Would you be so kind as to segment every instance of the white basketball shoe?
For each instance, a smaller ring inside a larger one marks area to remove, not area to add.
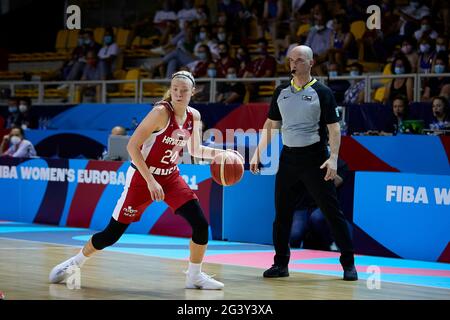
[[[74,269],[80,269],[79,265],[75,262],[74,257],[71,258],[54,267],[51,271],[49,275],[49,281],[52,283],[59,283],[64,282],[67,278],[69,276],[76,270]]]
[[[185,288],[188,289],[192,289],[215,290],[219,290],[223,289],[224,285],[224,284],[214,279],[210,276],[203,272],[198,273],[194,275],[190,275],[187,271],[185,272],[186,276],[186,284]]]

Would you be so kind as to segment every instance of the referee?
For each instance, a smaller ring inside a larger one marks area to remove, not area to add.
[[[273,225],[273,241],[276,253],[272,267],[265,271],[263,276],[270,278],[289,276],[288,265],[290,257],[289,239],[295,206],[303,193],[308,192],[313,198],[329,222],[335,241],[341,252],[340,261],[344,271],[343,280],[353,281],[359,279],[354,264],[354,252],[350,233],[344,216],[339,207],[335,187],[333,181],[336,176],[338,155],[340,143],[340,135],[339,116],[334,96],[329,88],[311,77],[311,69],[314,63],[311,47],[301,45],[292,49],[289,54],[289,63],[293,78],[289,84],[277,87],[273,97],[268,115],[260,141],[250,163],[250,168],[253,174],[259,173],[261,154],[271,140],[272,130],[281,128],[283,144],[275,185],[275,201],[276,215]],[[327,148],[327,128],[329,137],[330,153]]]

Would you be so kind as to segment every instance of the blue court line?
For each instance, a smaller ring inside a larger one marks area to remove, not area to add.
[[[414,285],[430,287],[434,287],[446,289],[450,289],[450,278],[444,277],[432,276],[414,275],[390,274],[382,273],[380,276],[381,286],[381,290],[383,287],[383,282],[396,283],[406,285]],[[317,274],[342,278],[342,271],[313,270],[290,269],[290,271],[312,274]],[[366,280],[370,277],[373,277],[373,273],[358,272],[358,276],[360,280]],[[449,296],[450,298],[450,291]]]
[[[392,267],[407,268],[417,268],[435,270],[450,270],[450,264],[444,263],[413,260],[406,260],[398,258],[375,257],[371,256],[361,256],[357,255],[355,258],[355,262],[359,265],[372,265]],[[339,264],[339,257],[334,258],[324,258],[304,259],[306,260],[299,259],[295,260],[291,260],[291,263],[306,264],[327,264],[332,265]]]

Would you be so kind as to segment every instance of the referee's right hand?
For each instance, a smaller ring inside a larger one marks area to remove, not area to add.
[[[256,150],[255,153],[250,161],[250,171],[254,174],[259,174],[260,172],[260,159],[258,150]]]

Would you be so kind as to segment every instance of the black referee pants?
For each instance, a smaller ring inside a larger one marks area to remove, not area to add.
[[[325,216],[330,226],[332,234],[341,252],[340,262],[343,267],[354,265],[354,252],[350,233],[344,216],[339,207],[336,191],[333,181],[325,181],[326,169],[320,169],[320,166],[328,159],[328,152],[325,146],[319,142],[310,146],[304,147],[292,148],[284,146],[280,157],[278,174],[276,175],[275,190],[275,200],[276,216],[273,225],[273,241],[275,248],[275,253],[274,263],[278,265],[287,266],[290,258],[289,238],[293,219],[293,214],[301,194],[307,191],[312,197]]]

